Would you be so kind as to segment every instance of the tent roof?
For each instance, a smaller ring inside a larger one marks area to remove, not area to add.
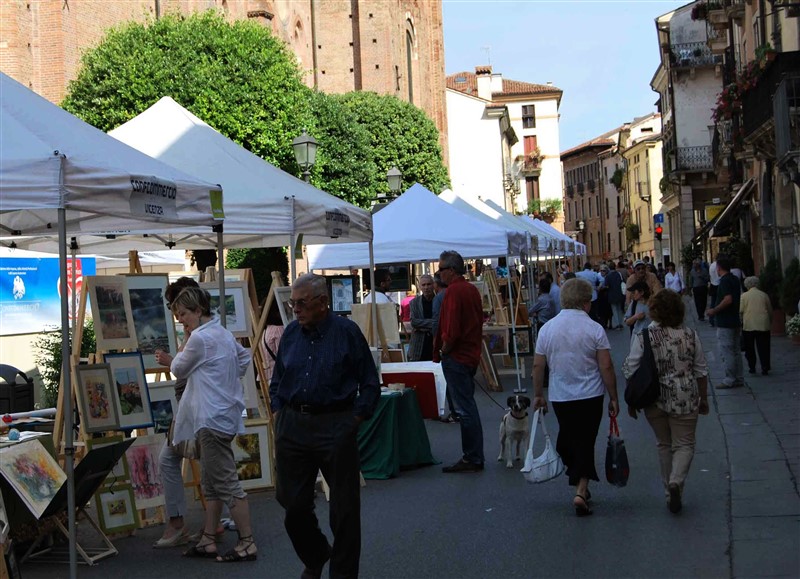
[[[438,197],[452,206],[466,214],[479,219],[484,222],[505,230],[508,237],[511,255],[519,255],[521,251],[527,251],[526,233],[528,230],[517,223],[507,219],[504,215],[489,207],[479,200],[474,200],[460,195],[449,189],[445,189]]]
[[[168,164],[221,184],[225,191],[225,247],[263,247],[288,245],[290,234],[303,234],[303,244],[366,241],[372,239],[372,220],[369,212],[326,193],[272,165],[224,136],[170,98],[164,97],[139,115],[109,133],[113,137]]]
[[[456,250],[465,258],[471,258],[507,255],[509,250],[507,233],[504,229],[465,214],[450,205],[419,184],[414,184],[400,196],[374,215],[374,263],[379,264],[436,260],[443,250]],[[366,267],[370,264],[367,243],[312,246],[308,248],[309,269],[328,269]]]
[[[212,196],[221,210],[222,197],[219,186],[195,178],[121,143],[48,101],[4,74],[0,73],[0,212],[0,230],[5,236],[56,235],[59,209],[66,210],[67,235],[127,232],[153,228],[166,229],[165,223],[194,224],[207,233],[210,226],[222,221],[212,215]]]

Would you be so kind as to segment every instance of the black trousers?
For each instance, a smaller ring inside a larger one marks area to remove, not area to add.
[[[276,498],[286,511],[284,524],[297,554],[307,568],[321,567],[330,555],[330,578],[354,578],[358,576],[361,544],[360,495],[360,463],[357,440],[357,426],[351,410],[327,414],[302,414],[288,407],[279,412],[276,423],[276,465],[277,475]],[[330,488],[330,525],[334,539],[332,549],[321,530],[315,513],[314,490],[317,474],[320,469]]]
[[[704,320],[705,316],[705,310],[707,309],[708,295],[708,287],[705,286],[692,287],[692,292],[696,309],[697,311],[698,319]]]
[[[746,360],[751,371],[755,371],[756,361],[756,351],[757,351],[761,366],[762,371],[770,371],[770,351],[771,331],[743,331],[743,342]]]
[[[561,402],[551,402],[559,424],[559,432],[557,440],[556,449],[565,465],[570,485],[576,486],[581,478],[599,481],[594,461],[596,437],[603,414],[603,407],[604,395],[592,398]]]

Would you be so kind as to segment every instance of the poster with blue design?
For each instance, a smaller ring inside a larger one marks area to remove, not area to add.
[[[59,258],[0,257],[0,335],[12,335],[37,333],[50,330],[61,325],[60,301],[61,297],[61,287]],[[75,262],[75,283],[73,288],[72,259],[68,260],[68,280],[67,284],[70,312],[72,318],[72,292],[77,289],[76,302],[78,304],[84,276],[96,275],[96,258],[77,258]]]

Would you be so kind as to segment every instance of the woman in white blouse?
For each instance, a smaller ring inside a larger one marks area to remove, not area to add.
[[[680,294],[684,291],[685,287],[681,273],[676,271],[676,267],[674,262],[669,262],[667,265],[667,272],[665,276],[665,288],[673,290]]]
[[[660,392],[657,402],[643,410],[656,436],[661,472],[669,509],[673,514],[681,511],[683,487],[694,455],[696,427],[699,414],[706,415],[710,412],[707,396],[707,365],[700,340],[695,331],[682,326],[684,315],[684,304],[679,294],[672,290],[664,289],[653,296],[649,302],[649,314],[653,322],[643,331],[648,331],[658,373]],[[634,336],[631,343],[631,350],[623,365],[623,374],[627,380],[639,368],[643,353],[643,332]],[[637,411],[629,406],[627,411],[632,418],[637,419]]]
[[[257,550],[252,534],[247,496],[240,484],[231,444],[235,435],[245,433],[242,415],[244,407],[243,390],[240,380],[251,361],[251,354],[238,343],[230,332],[220,324],[219,318],[211,314],[209,293],[200,288],[186,287],[171,303],[172,311],[189,336],[174,358],[161,352],[158,360],[161,365],[168,364],[174,376],[187,379],[187,385],[176,415],[173,443],[198,438],[201,450],[201,481],[207,504],[204,529],[200,541],[186,552],[183,556],[213,558],[220,562],[254,561],[257,557]],[[215,543],[215,532],[218,526],[223,504],[228,506],[239,533],[239,540],[235,548],[222,555],[218,554]]]

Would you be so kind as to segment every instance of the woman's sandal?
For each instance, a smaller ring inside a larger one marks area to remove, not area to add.
[[[182,555],[189,558],[217,558],[219,554],[216,549],[214,539],[216,535],[203,532],[201,536],[211,539],[212,542],[201,545],[199,543],[184,551]],[[209,551],[207,547],[214,547],[214,551]]]
[[[248,552],[251,546],[256,546],[252,535],[243,537],[239,535],[238,547],[240,543],[243,549],[238,551],[235,547],[224,554],[216,557],[217,562],[223,562],[227,563],[232,562],[240,562],[253,561],[257,560],[257,552],[253,553]]]
[[[573,506],[575,507],[576,515],[579,517],[583,517],[588,516],[593,514],[593,511],[589,507],[587,503],[587,498],[579,494],[576,494],[573,500]]]

